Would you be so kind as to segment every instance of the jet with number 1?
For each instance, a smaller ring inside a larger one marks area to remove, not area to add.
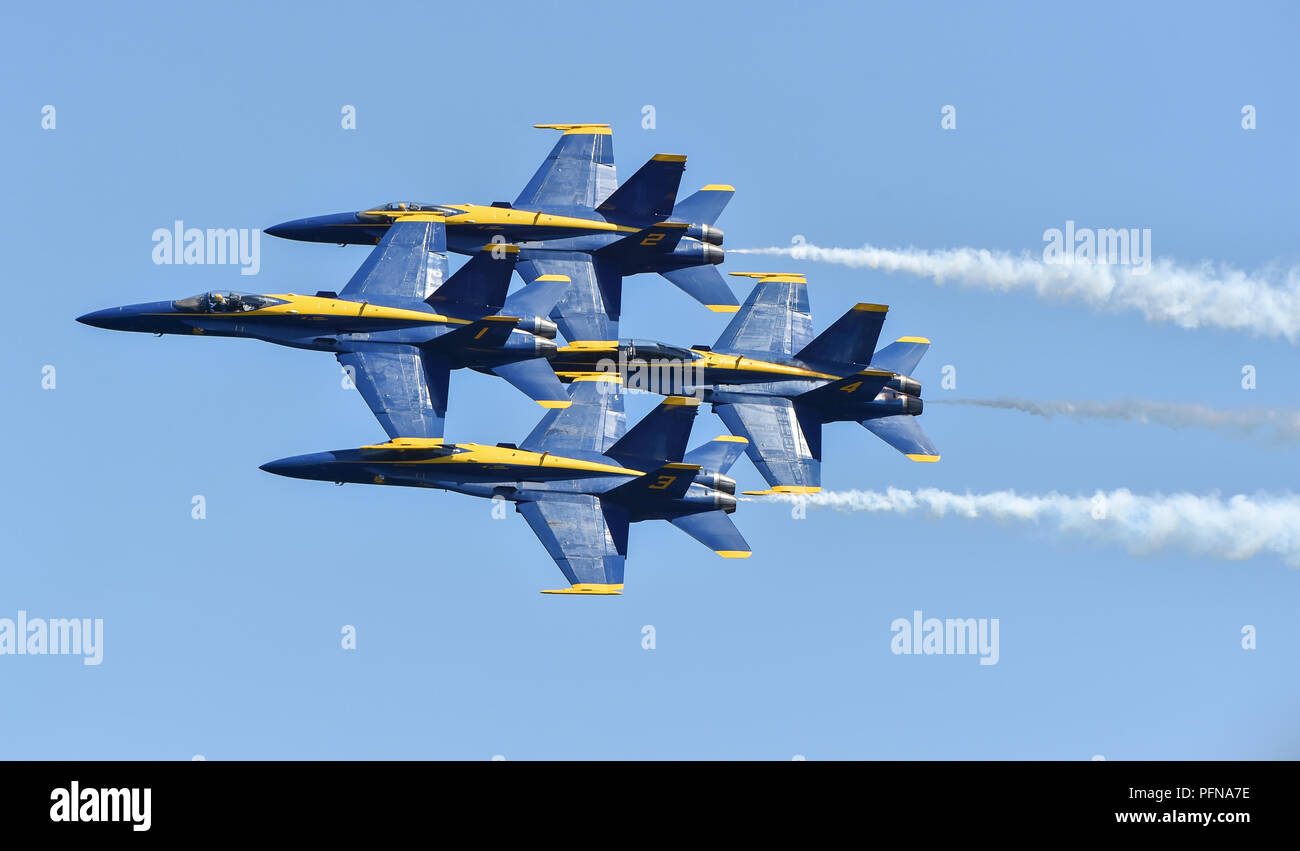
[[[114,330],[259,339],[286,346],[334,353],[390,437],[440,438],[443,434],[451,369],[468,368],[501,376],[544,407],[566,408],[569,396],[546,361],[556,350],[556,326],[544,317],[571,286],[564,276],[544,276],[507,298],[517,252],[513,246],[489,245],[448,278],[443,216],[427,213],[406,218],[389,229],[341,292],[254,294],[215,291],[173,301],[143,303],[97,311],[77,318],[84,324]]]
[[[548,275],[566,275],[574,282],[571,291],[550,314],[567,340],[617,340],[624,275],[656,272],[716,312],[736,312],[739,302],[714,266],[724,261],[723,232],[713,225],[734,193],[732,186],[711,184],[678,203],[676,197],[687,157],[675,154],[656,154],[622,185],[617,183],[610,126],[603,124],[544,124],[535,126],[563,132],[550,154],[514,202],[497,201],[490,205],[391,203],[361,211],[319,216],[280,223],[265,230],[269,234],[289,239],[342,244],[375,244],[394,222],[430,210],[445,215],[450,251],[473,254],[488,242],[506,242],[520,246],[518,270],[527,283]]]

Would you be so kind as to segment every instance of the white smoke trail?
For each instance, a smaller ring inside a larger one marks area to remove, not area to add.
[[[1289,567],[1300,568],[1300,495],[1236,495],[1226,498],[1185,493],[1137,495],[1123,488],[1089,497],[1071,496],[1054,492],[1040,496],[1021,496],[1012,491],[960,494],[929,488],[914,491],[890,488],[883,492],[857,490],[799,495],[778,495],[767,498],[848,512],[925,513],[933,517],[957,516],[965,518],[1052,524],[1058,532],[1125,546],[1135,554],[1149,554],[1168,549],[1180,549],[1199,555],[1231,560],[1243,560],[1262,554],[1278,554]]]
[[[1162,425],[1172,428],[1204,428],[1237,437],[1246,437],[1263,433],[1279,441],[1292,442],[1300,441],[1300,411],[1272,409],[1219,410],[1198,404],[1184,404],[1133,399],[1110,402],[1087,400],[1066,400],[1040,401],[1006,397],[984,399],[928,399],[927,404],[959,405],[1014,410],[1049,419],[1063,415],[1077,421],[1100,419]]]
[[[733,254],[767,254],[910,274],[932,280],[940,286],[949,280],[1003,292],[1030,289],[1042,298],[1079,299],[1098,309],[1138,309],[1148,321],[1171,322],[1185,328],[1217,327],[1300,342],[1300,269],[1271,269],[1257,277],[1224,265],[1179,266],[1167,259],[1156,259],[1144,275],[1139,267],[1101,263],[1048,264],[1030,255],[965,247],[945,250],[883,249],[867,245],[857,248],[829,248],[800,243],[794,246],[728,250]]]

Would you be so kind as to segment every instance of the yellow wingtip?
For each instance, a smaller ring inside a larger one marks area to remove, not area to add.
[[[736,313],[739,309],[739,305],[714,305],[710,304],[705,306],[711,311],[719,313]]]
[[[927,338],[921,337],[910,336],[898,338],[896,342],[931,344],[931,341]]]
[[[734,186],[722,184],[710,184],[703,187],[698,191],[718,191],[735,192]]]
[[[546,594],[604,595],[621,595],[624,584],[608,584],[578,583],[566,589],[551,589],[543,590],[539,593]]]
[[[724,550],[714,551],[721,557],[729,559],[741,559],[748,558],[752,555],[752,551]]]
[[[922,462],[929,463],[938,462],[942,456],[938,455],[915,454],[907,454],[906,457],[915,462]]]
[[[571,406],[573,401],[567,400],[562,401],[558,400],[535,400],[538,404],[544,408],[553,409],[563,409]]]

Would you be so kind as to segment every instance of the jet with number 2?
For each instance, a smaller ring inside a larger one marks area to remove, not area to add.
[[[743,451],[744,439],[724,435],[688,453],[686,448],[699,403],[695,398],[669,397],[628,431],[621,387],[616,376],[597,374],[577,377],[572,386],[570,407],[548,412],[521,445],[447,444],[440,440],[397,438],[383,444],[286,458],[263,465],[262,469],[278,475],[312,480],[432,488],[513,501],[571,586],[543,593],[580,594],[620,594],[622,589],[630,523],[652,519],[665,519],[725,558],[747,558],[752,552],[728,515],[736,510],[736,482],[725,473]]]
[[[563,132],[552,151],[514,202],[496,202],[490,205],[391,203],[365,210],[288,221],[266,229],[267,234],[291,239],[344,244],[374,244],[392,224],[414,214],[435,210],[446,217],[449,250],[473,254],[492,241],[519,245],[518,271],[527,283],[548,275],[566,275],[574,282],[571,291],[550,314],[567,340],[617,340],[624,275],[657,272],[713,311],[736,312],[738,301],[714,266],[724,260],[723,232],[713,225],[734,193],[732,186],[710,184],[678,204],[676,197],[687,157],[674,154],[656,154],[622,185],[617,184],[610,127],[603,124],[547,124],[535,126]]]
[[[544,317],[571,286],[564,276],[540,276],[530,285],[506,297],[518,252],[513,246],[489,245],[448,278],[443,216],[429,213],[407,218],[390,228],[341,292],[321,291],[314,295],[211,292],[184,299],[137,304],[94,312],[77,318],[84,324],[115,330],[175,334],[254,338],[291,347],[334,352],[389,436],[439,438],[443,435],[451,369],[468,368],[499,375],[545,407],[568,407],[568,394],[546,361],[556,350],[556,326]]]

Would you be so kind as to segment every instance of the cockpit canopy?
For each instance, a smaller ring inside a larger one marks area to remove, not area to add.
[[[635,339],[627,341],[625,348],[629,360],[638,359],[648,361],[662,360],[675,361],[686,363],[695,360],[698,356],[686,349],[661,343],[656,341]]]
[[[231,291],[212,291],[174,301],[173,308],[179,312],[213,314],[247,312],[286,302],[282,299],[272,298],[264,295],[243,293]]]
[[[391,213],[407,213],[428,212],[437,213],[447,216],[461,215],[464,211],[445,206],[414,202],[391,202],[369,207],[362,215],[368,214]]]

